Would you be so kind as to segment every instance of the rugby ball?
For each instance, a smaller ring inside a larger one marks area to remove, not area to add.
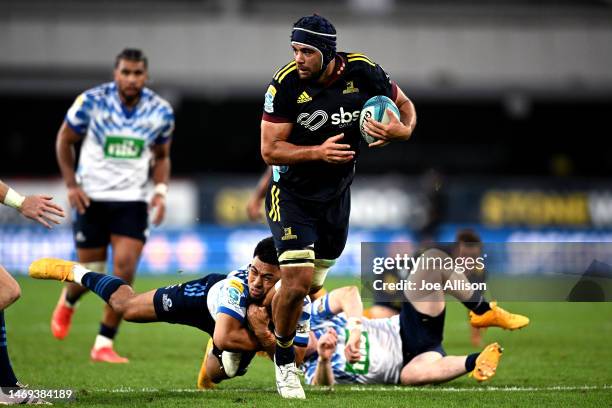
[[[367,118],[371,118],[386,125],[390,120],[386,109],[390,109],[394,113],[399,120],[400,114],[399,110],[393,101],[389,98],[380,94],[379,96],[375,96],[367,100],[360,113],[359,122],[359,128],[362,136],[366,143],[372,143],[379,140],[367,134],[364,128],[364,123]]]

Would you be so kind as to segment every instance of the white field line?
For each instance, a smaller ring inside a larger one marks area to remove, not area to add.
[[[486,392],[534,392],[567,391],[604,390],[612,390],[612,385],[597,385],[567,386],[557,386],[533,387],[522,387],[518,386],[510,387],[498,387],[492,386],[465,388],[449,387],[429,387],[373,386],[351,386],[338,388],[341,391],[345,390],[359,392],[407,392],[428,393],[449,392],[447,393]],[[98,393],[164,393],[162,392],[181,393],[220,392],[225,393],[248,392],[276,392],[276,389],[271,387],[259,388],[228,388],[205,391],[191,388],[183,389],[134,388],[128,387],[105,389],[95,389],[90,391]],[[307,392],[329,392],[329,388],[325,387],[319,388],[307,388]]]

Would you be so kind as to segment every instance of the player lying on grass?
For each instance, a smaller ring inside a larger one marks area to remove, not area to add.
[[[329,385],[336,383],[351,383],[421,385],[448,381],[469,372],[478,382],[490,379],[495,373],[502,350],[496,342],[485,347],[482,352],[463,356],[447,356],[442,346],[445,311],[445,292],[439,288],[421,292],[404,302],[399,315],[382,319],[354,319],[363,308],[357,287],[345,287],[333,291],[312,303],[310,340],[303,366],[308,384]],[[481,295],[470,290],[449,292],[472,310],[469,317],[473,326],[480,327],[499,327],[512,330],[526,326],[530,322],[527,317],[510,313],[497,306],[494,302],[487,303]],[[411,279],[441,282],[450,279],[465,279],[465,275],[443,270],[431,270],[417,269]],[[428,250],[425,255],[446,257],[444,253],[438,250]]]
[[[227,275],[211,274],[199,279],[138,294],[124,281],[116,277],[92,272],[78,263],[45,257],[30,264],[29,273],[32,278],[74,282],[93,291],[126,320],[139,323],[162,322],[181,324],[198,328],[212,336],[212,354],[218,359],[218,368],[223,376],[217,380],[243,374],[257,350],[264,350],[274,353],[274,334],[268,330],[259,331],[256,337],[245,325],[246,312],[249,304],[263,302],[269,292],[279,280],[280,272],[276,251],[271,236],[259,242],[255,248],[252,263]],[[308,341],[308,332],[299,330],[295,342],[304,347]],[[301,326],[307,329],[309,316],[305,322],[301,320]],[[310,302],[305,307],[310,311]]]

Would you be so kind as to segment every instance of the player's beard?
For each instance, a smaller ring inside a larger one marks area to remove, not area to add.
[[[142,90],[135,90],[135,92],[132,92],[128,93],[124,91],[121,91],[121,96],[124,103],[128,105],[132,105],[136,104],[140,97],[142,92]]]

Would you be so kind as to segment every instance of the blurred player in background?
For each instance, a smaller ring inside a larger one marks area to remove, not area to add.
[[[247,215],[250,221],[258,221],[262,220],[264,216],[263,214],[264,202],[266,194],[269,188],[270,182],[272,178],[272,168],[268,166],[260,178],[257,185],[249,198],[246,209]]]
[[[33,397],[12,397],[5,388],[17,388],[22,386],[17,379],[10,363],[7,346],[7,338],[4,315],[4,310],[16,301],[21,295],[20,287],[13,277],[0,264],[0,385],[2,389],[0,393],[0,404],[36,404],[45,402]],[[48,228],[53,224],[59,224],[59,217],[64,217],[63,209],[52,201],[52,197],[44,195],[33,195],[25,197],[18,193],[0,180],[0,202],[19,211],[23,216],[36,221]]]
[[[329,21],[317,14],[302,18],[294,24],[291,36],[294,59],[275,73],[266,93],[261,128],[261,150],[264,161],[273,167],[272,182],[266,198],[266,215],[278,250],[283,284],[273,300],[273,319],[277,344],[275,354],[277,390],[283,398],[305,398],[294,361],[296,356],[293,347],[294,328],[300,315],[303,298],[321,288],[328,272],[342,252],[346,243],[350,208],[350,189],[361,139],[358,120],[360,110],[369,98],[378,95],[388,96],[395,102],[402,114],[399,120],[393,115],[390,123],[386,125],[370,120],[363,126],[367,132],[378,139],[369,147],[379,147],[391,141],[408,140],[416,124],[416,113],[413,105],[398,86],[391,81],[383,69],[363,54],[336,52],[336,30]]]
[[[124,49],[115,59],[114,80],[83,92],[68,111],[57,137],[56,147],[58,163],[68,190],[69,201],[75,212],[73,228],[78,260],[90,270],[106,273],[108,244],[112,246],[114,274],[129,283],[133,282],[136,268],[148,234],[147,182],[151,170],[154,186],[154,194],[149,205],[153,212],[152,223],[157,226],[163,221],[170,169],[170,145],[174,124],[173,110],[169,103],[145,86],[148,76],[147,58],[139,49]],[[114,363],[125,363],[129,360],[114,352],[113,342],[121,320],[120,315],[106,305],[99,332],[90,354],[92,360]],[[68,335],[72,316],[77,302],[88,289],[69,282],[62,292],[52,317],[51,326],[53,335],[61,340]],[[78,166],[75,173],[75,144],[82,142]]]

